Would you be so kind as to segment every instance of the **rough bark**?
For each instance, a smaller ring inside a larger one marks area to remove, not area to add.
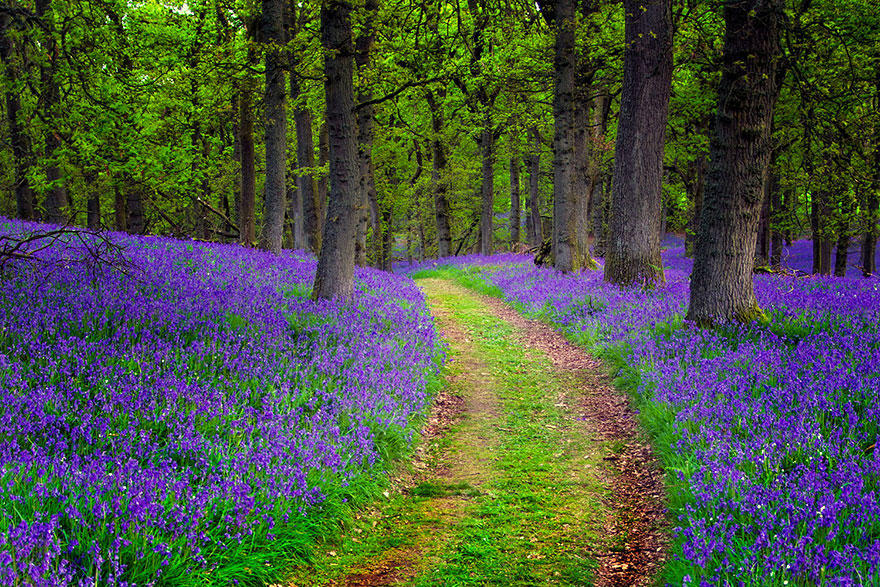
[[[332,298],[350,299],[353,295],[354,289],[355,244],[357,227],[356,209],[362,197],[361,176],[359,166],[356,122],[354,112],[354,98],[353,79],[354,59],[350,18],[351,5],[348,1],[324,0],[321,9],[321,39],[325,52],[324,62],[326,111],[329,145],[330,189],[327,215],[324,227],[321,250],[312,295],[313,299]]]
[[[241,152],[240,190],[240,208],[239,212],[240,242],[245,246],[254,246],[256,242],[255,213],[256,189],[255,155],[254,138],[254,117],[252,109],[252,92],[249,81],[247,79],[242,86],[239,102],[239,140]]]
[[[590,169],[592,156],[589,138],[589,121],[592,104],[584,101],[583,97],[579,97],[575,106],[574,161],[570,206],[573,216],[570,228],[574,235],[572,270],[577,270],[587,267],[594,268],[594,263],[590,254],[589,246],[591,201],[592,190]]]
[[[845,277],[848,263],[848,252],[850,241],[850,235],[847,229],[841,229],[838,235],[835,258],[834,273],[835,277]]]
[[[567,272],[573,270],[576,253],[575,220],[576,211],[572,209],[575,167],[576,114],[575,75],[576,60],[575,49],[575,33],[577,24],[575,14],[576,0],[556,0],[553,5],[552,21],[555,31],[554,54],[554,86],[553,109],[554,121],[553,158],[553,221],[552,244],[553,262],[556,269]]]
[[[486,128],[481,132],[479,142],[482,165],[480,235],[480,255],[491,255],[494,251],[494,173],[495,151],[494,147],[495,139],[492,129]]]
[[[17,218],[31,221],[35,218],[32,193],[27,176],[29,164],[30,145],[27,134],[23,131],[19,117],[21,107],[19,93],[10,85],[6,85],[5,98],[10,144],[13,158],[14,172],[14,188]],[[13,63],[13,55],[14,47],[12,37],[10,33],[11,15],[3,12],[0,16],[0,58],[7,72],[7,76],[11,78],[16,75]]]
[[[763,194],[764,175],[771,155],[770,132],[777,91],[776,66],[778,51],[778,23],[782,8],[781,0],[756,2],[739,0],[727,2],[724,7],[725,30],[719,95],[727,98],[719,100],[710,147],[710,159],[705,196],[696,246],[687,318],[703,325],[729,320],[750,321],[761,315],[754,293],[752,270],[754,257],[755,236]]]
[[[529,132],[532,143],[531,151],[526,160],[529,177],[528,203],[529,243],[531,247],[538,247],[543,241],[544,235],[540,210],[540,194],[539,190],[540,172],[540,160],[542,147],[540,134],[536,127],[532,127]]]
[[[451,249],[450,212],[447,196],[447,181],[446,177],[447,157],[445,147],[442,140],[442,135],[444,120],[442,108],[446,93],[445,89],[439,88],[435,94],[430,91],[426,92],[426,100],[431,111],[433,136],[431,140],[432,156],[432,176],[438,252],[438,257],[445,257],[450,255]]]
[[[605,259],[604,280],[621,285],[642,284],[646,286],[665,283],[660,252],[660,226],[664,136],[671,88],[672,54],[671,0],[624,0],[625,32],[624,76],[615,152],[608,248]]]
[[[50,128],[46,131],[45,142],[46,178],[49,185],[44,202],[45,220],[51,223],[65,224],[68,220],[67,209],[69,205],[67,189],[64,185],[60,167],[55,155],[62,145],[60,136],[56,129]],[[59,84],[56,78],[56,65],[59,59],[57,44],[54,39],[54,18],[51,12],[51,0],[36,0],[36,16],[42,23],[47,35],[45,50],[47,54],[46,64],[41,67],[41,96],[42,108],[50,118],[55,116],[61,98]]]
[[[286,207],[285,202],[287,189],[286,180],[287,155],[286,150],[286,112],[285,67],[282,47],[285,43],[284,16],[284,0],[262,0],[262,21],[261,28],[262,40],[268,44],[265,60],[265,116],[266,174],[265,178],[263,223],[260,240],[260,247],[277,254],[281,252]]]
[[[594,237],[593,255],[599,255],[599,243],[605,243],[605,233],[607,229],[606,209],[603,190],[604,186],[602,170],[604,154],[603,148],[607,127],[607,121],[610,108],[610,98],[606,88],[599,86],[594,86],[593,111],[590,127],[590,140],[591,144],[588,169],[589,175],[590,196],[589,215],[589,231]],[[604,247],[602,253],[604,255]]]
[[[519,243],[520,239],[520,226],[521,222],[520,213],[520,155],[517,154],[510,158],[510,195],[511,199],[510,222],[510,239],[512,247]]]

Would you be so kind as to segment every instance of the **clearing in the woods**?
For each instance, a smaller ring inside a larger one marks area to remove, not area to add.
[[[377,586],[382,585],[653,585],[666,550],[668,532],[660,472],[624,398],[602,374],[602,366],[541,321],[526,319],[499,300],[481,295],[448,280],[433,278],[418,280],[448,345],[444,387],[436,400],[411,468],[399,475],[386,500],[361,513],[339,541],[323,545],[311,565],[294,569],[287,585]]]

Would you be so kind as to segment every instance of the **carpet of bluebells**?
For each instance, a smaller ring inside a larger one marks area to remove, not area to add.
[[[700,330],[684,322],[691,265],[679,244],[664,252],[668,285],[653,291],[616,288],[603,283],[601,270],[568,275],[532,265],[530,257],[482,258],[440,261],[487,280],[521,311],[549,319],[574,338],[613,360],[636,395],[643,420],[657,436],[658,449],[671,481],[671,510],[678,517],[676,548],[667,579],[675,585],[880,585],[880,449],[871,448],[880,435],[880,284],[877,279],[850,278],[756,275],[756,295],[770,320],[747,327],[730,325],[712,330]],[[795,243],[795,252],[810,245]]]
[[[7,266],[0,285],[0,585],[66,585],[180,583],[216,583],[230,567],[245,582],[266,569],[249,567],[275,564],[260,558],[260,550],[297,534],[315,510],[365,476],[379,475],[390,449],[409,440],[429,400],[427,386],[436,373],[439,351],[434,328],[421,294],[409,279],[371,270],[358,270],[354,304],[309,301],[316,261],[294,252],[278,257],[240,247],[113,235],[126,264],[106,267],[84,262],[82,239],[59,242],[37,254],[50,261],[51,275],[25,262]],[[0,235],[25,233],[42,227],[2,220]]]

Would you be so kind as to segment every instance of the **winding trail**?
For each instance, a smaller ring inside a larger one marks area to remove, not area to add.
[[[362,513],[338,543],[328,544],[310,566],[294,569],[287,585],[377,586],[382,585],[580,585],[621,586],[654,584],[668,547],[669,524],[665,516],[662,474],[625,398],[610,383],[600,364],[541,321],[524,318],[502,301],[478,294],[447,279],[418,280],[449,349],[444,386],[436,399],[410,469],[398,471],[387,500]]]

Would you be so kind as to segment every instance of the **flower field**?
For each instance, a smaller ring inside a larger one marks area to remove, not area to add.
[[[0,546],[0,585],[134,584],[263,582],[295,555],[304,553],[321,519],[330,520],[369,483],[378,483],[386,460],[405,451],[427,405],[429,382],[435,377],[440,351],[422,296],[409,279],[370,270],[358,270],[354,305],[308,300],[316,261],[292,252],[279,257],[239,247],[114,235],[127,264],[98,271],[82,262],[57,263],[50,279],[17,263],[0,278]],[[48,259],[63,258],[82,244],[59,242],[37,254]],[[3,221],[0,235],[31,231],[37,226]]]
[[[679,245],[664,252],[668,285],[657,290],[619,289],[603,283],[601,269],[570,276],[532,266],[529,258],[470,262],[440,261],[457,266],[460,278],[485,281],[523,312],[544,317],[617,366],[620,383],[631,390],[669,477],[671,510],[677,518],[676,545],[666,579],[678,585],[880,585],[880,449],[873,448],[880,436],[880,286],[878,280],[755,276],[756,294],[769,319],[766,323],[701,331],[684,322],[691,265]]]

